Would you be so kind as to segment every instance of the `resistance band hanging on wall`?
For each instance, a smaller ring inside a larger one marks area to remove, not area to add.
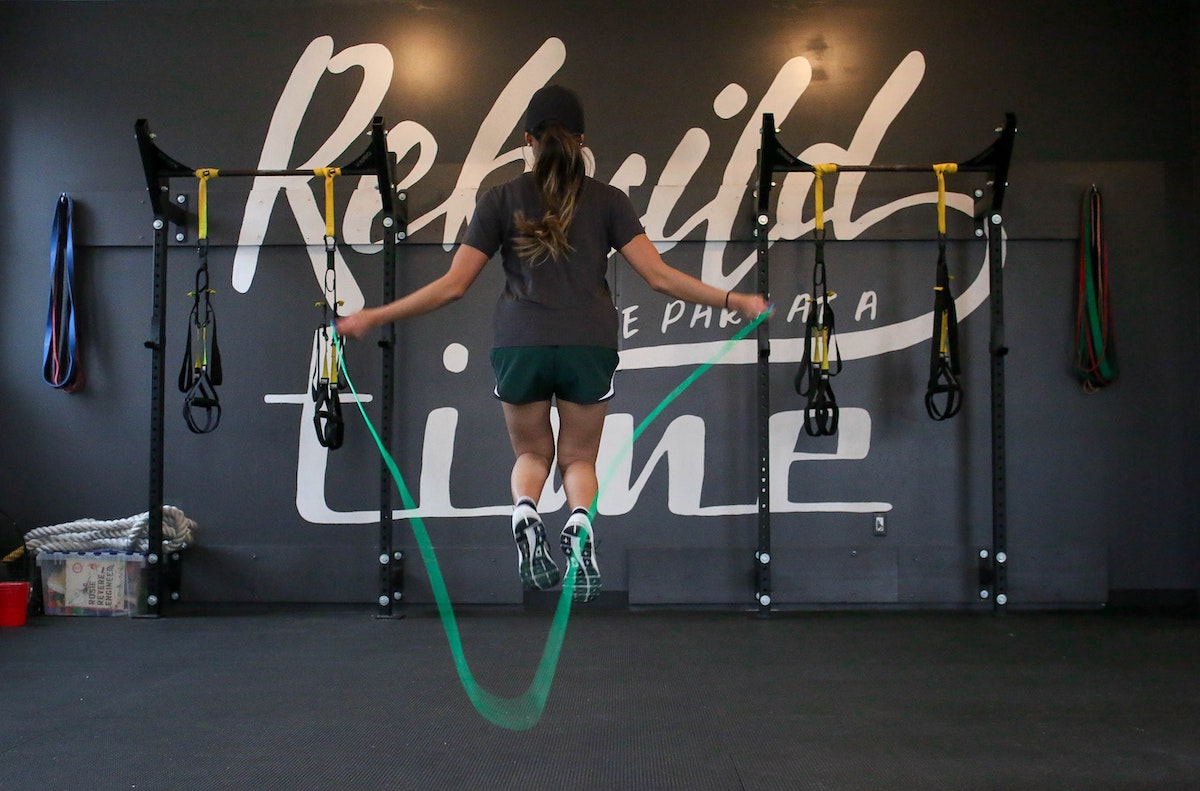
[[[795,377],[794,386],[797,393],[806,398],[804,429],[811,436],[832,436],[837,432],[839,411],[831,385],[830,379],[842,370],[840,351],[834,350],[834,314],[829,302],[837,295],[827,289],[824,250],[825,237],[823,175],[837,172],[837,166],[832,164],[814,165],[815,238],[815,259],[813,277],[813,286],[800,366]],[[836,354],[834,368],[830,364],[831,352]]]
[[[934,302],[929,375],[925,397],[925,407],[930,417],[938,421],[955,417],[962,404],[962,390],[959,378],[961,371],[959,359],[958,326],[954,297],[951,291],[946,255],[946,197],[945,174],[957,172],[957,163],[934,164],[938,187],[937,210],[938,232],[938,255],[934,291]]]
[[[323,307],[323,323],[317,331],[315,342],[317,346],[312,377],[311,394],[315,404],[314,424],[319,443],[330,450],[340,449],[344,440],[344,423],[339,392],[339,360],[342,340],[331,329],[338,316],[338,308],[342,303],[337,299],[334,187],[334,180],[341,172],[339,168],[320,168],[313,172],[325,180],[325,234],[326,268],[324,284],[325,298],[317,304]],[[332,306],[332,319],[329,314]]]
[[[190,315],[185,353],[178,380],[179,390],[184,394],[183,415],[190,431],[199,434],[215,431],[220,422],[221,408],[216,390],[223,380],[220,352],[218,347],[216,318],[210,297],[216,292],[209,287],[208,257],[208,223],[207,188],[209,179],[218,177],[218,169],[198,169],[195,174],[199,180],[198,197],[198,266],[195,277],[195,289],[188,294],[194,298]]]
[[[1111,310],[1107,249],[1103,233],[1101,214],[1101,198],[1099,190],[1093,185],[1085,195],[1081,226],[1077,303],[1077,354],[1074,367],[1087,392],[1093,392],[1117,380],[1118,374]]]
[[[52,225],[50,245],[50,292],[43,353],[43,379],[52,387],[69,392],[76,392],[83,388],[83,378],[77,352],[78,342],[75,308],[74,279],[73,200],[64,192],[59,196]]]

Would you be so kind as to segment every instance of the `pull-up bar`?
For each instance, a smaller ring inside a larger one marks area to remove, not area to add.
[[[957,164],[957,171],[987,174],[990,202],[977,201],[975,220],[985,220],[988,240],[989,270],[991,410],[992,547],[979,551],[979,597],[991,601],[994,612],[1001,612],[1008,602],[1007,583],[1004,357],[1008,350],[1004,344],[1002,210],[1016,130],[1016,116],[1010,111],[994,142],[977,155]],[[757,406],[758,453],[759,457],[758,540],[755,558],[756,597],[760,616],[769,614],[771,605],[771,539],[769,421],[770,416],[769,329],[765,323],[758,327]],[[756,203],[758,293],[769,294],[769,241],[767,230],[774,173],[783,172],[817,172],[818,167],[795,156],[779,143],[773,113],[763,114]],[[934,165],[838,164],[836,172],[932,173]],[[982,200],[984,191],[976,194]]]
[[[1006,114],[1005,125],[996,130],[999,136],[992,144],[975,156],[957,164],[957,172],[976,172],[990,175],[989,185],[992,190],[991,211],[1001,211],[1007,185],[1008,173],[1016,131],[1016,116],[1011,112]],[[779,143],[773,113],[765,113],[763,117],[762,141],[759,153],[759,177],[757,195],[758,214],[765,213],[769,205],[773,174],[780,172],[815,172],[816,167],[793,155]],[[837,172],[877,172],[881,173],[930,172],[933,165],[879,164],[837,164]]]
[[[172,178],[196,178],[198,170],[180,163],[159,148],[145,118],[135,122],[135,134],[143,166],[153,216],[154,242],[152,336],[144,345],[152,351],[150,449],[149,514],[145,614],[153,618],[161,614],[164,569],[177,576],[179,565],[165,562],[161,556],[164,489],[164,408],[167,264],[168,254],[168,223],[186,228],[187,214],[182,205],[166,199]],[[392,175],[394,156],[388,150],[383,118],[373,118],[368,146],[359,156],[339,169],[343,176],[376,176],[383,215],[383,302],[394,301],[397,242],[406,236],[407,218],[401,202],[397,201]],[[380,494],[379,584],[379,617],[391,616],[392,606],[402,593],[402,553],[393,551],[391,480],[387,467],[381,463]],[[390,444],[393,427],[395,329],[390,323],[381,329],[382,368],[380,434]],[[292,169],[221,169],[212,168],[212,174],[221,177],[312,177],[320,175],[317,171]]]
[[[196,169],[182,164],[161,150],[154,141],[155,136],[150,130],[146,119],[139,119],[135,125],[135,132],[146,178],[150,200],[155,218],[182,212],[179,208],[163,202],[162,197],[168,190],[168,183],[171,178],[194,177]],[[388,152],[386,134],[381,117],[375,117],[372,122],[369,146],[358,157],[340,169],[343,175],[355,176],[372,175],[378,179],[384,217],[396,219],[395,192],[391,174],[390,159],[392,155]],[[221,177],[258,177],[315,176],[314,170],[288,169],[220,169]]]
[[[323,169],[274,169],[257,170],[251,169],[217,169],[212,169],[214,177],[218,175],[222,177],[313,177],[322,175]],[[343,175],[356,175],[348,172],[344,169],[340,169]],[[363,173],[357,175],[372,175],[369,173]]]

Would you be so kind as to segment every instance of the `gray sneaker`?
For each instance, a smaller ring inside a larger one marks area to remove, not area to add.
[[[577,567],[573,596],[574,602],[586,602],[595,599],[600,593],[602,586],[601,576],[594,550],[594,545],[591,526],[585,518],[577,521],[573,520],[568,522],[561,535],[561,546],[570,566]]]
[[[544,525],[535,511],[527,506],[520,506],[513,514],[513,536],[518,549],[518,567],[520,578],[525,586],[543,590],[550,589],[558,585],[561,579],[561,574],[548,549],[546,542]]]

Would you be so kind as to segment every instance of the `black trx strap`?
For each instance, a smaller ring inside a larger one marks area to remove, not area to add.
[[[43,353],[43,378],[49,386],[69,392],[76,392],[83,387],[82,370],[77,357],[77,333],[74,298],[73,200],[64,192],[58,199],[52,226],[50,245],[50,271],[51,283]]]
[[[955,417],[962,404],[962,388],[958,377],[961,372],[959,359],[958,326],[954,297],[950,288],[950,278],[946,261],[945,174],[957,172],[957,164],[933,165],[938,181],[938,257],[934,290],[933,328],[931,339],[930,366],[925,399],[926,411],[932,419],[939,421]]]
[[[1093,185],[1085,195],[1081,231],[1076,314],[1077,352],[1074,368],[1086,391],[1092,392],[1116,381],[1119,375],[1116,357],[1115,341],[1112,324],[1107,252],[1101,221],[1101,199],[1099,190]]]
[[[198,212],[199,228],[197,252],[199,261],[195,279],[195,289],[188,295],[193,297],[193,306],[190,314],[185,353],[178,380],[179,390],[185,394],[182,412],[191,433],[204,434],[215,430],[220,422],[221,408],[215,387],[222,384],[223,376],[217,336],[216,316],[209,297],[216,292],[209,288],[207,206],[207,181],[218,176],[216,169],[202,169],[195,172],[199,179]]]
[[[318,440],[322,446],[334,450],[342,446],[344,438],[344,423],[340,403],[338,376],[338,361],[340,340],[331,336],[330,329],[327,324],[318,329],[316,340],[316,361],[312,383],[312,396],[315,404],[314,423]]]
[[[334,451],[342,446],[344,438],[344,422],[341,410],[339,376],[339,360],[341,340],[331,328],[338,316],[338,307],[342,304],[337,300],[333,179],[340,174],[340,168],[322,168],[315,171],[316,175],[325,177],[325,190],[326,226],[324,239],[326,254],[326,268],[324,285],[325,299],[319,303],[323,309],[323,322],[317,333],[311,392],[315,405],[313,422],[319,442],[324,447]],[[333,316],[328,315],[331,307]]]
[[[827,290],[824,251],[823,174],[836,172],[836,164],[814,165],[814,195],[816,207],[815,240],[815,258],[811,307],[807,320],[801,363],[794,380],[795,391],[806,398],[804,429],[811,436],[830,436],[836,434],[840,412],[829,380],[843,369],[839,350],[835,352],[835,366],[831,369],[830,356],[834,343],[834,315],[830,303],[836,293]]]

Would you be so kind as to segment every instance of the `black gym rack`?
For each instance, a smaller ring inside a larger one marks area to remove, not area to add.
[[[993,612],[1002,613],[1008,603],[1007,570],[1007,549],[1004,358],[1007,352],[1004,335],[1003,280],[1003,205],[1016,130],[1016,114],[1007,113],[1004,126],[996,130],[999,136],[979,154],[957,165],[957,171],[987,174],[986,189],[975,191],[977,232],[987,238],[989,261],[989,289],[992,530],[991,545],[978,550],[979,597],[992,603]],[[769,421],[770,416],[769,325],[764,321],[757,329],[757,424],[759,479],[755,591],[760,616],[771,613],[771,537]],[[770,200],[776,172],[815,172],[815,166],[796,157],[779,143],[773,113],[763,114],[756,194],[755,231],[757,254],[757,291],[769,295],[769,247]],[[932,165],[837,165],[837,172],[905,173],[932,172]]]
[[[148,551],[145,565],[144,604],[138,612],[152,618],[162,614],[164,586],[172,600],[179,597],[180,561],[178,552],[162,557],[162,511],[164,496],[164,407],[168,250],[171,237],[178,243],[187,240],[186,194],[170,199],[170,181],[176,178],[196,178],[196,169],[185,166],[159,148],[145,118],[135,123],[135,133],[144,170],[153,219],[153,282],[151,339],[144,344],[152,351]],[[399,242],[406,238],[408,217],[402,195],[398,195],[393,180],[394,155],[389,152],[383,118],[376,116],[371,123],[369,147],[339,171],[345,176],[376,176],[381,203],[383,230],[383,302],[395,300],[395,278]],[[390,617],[403,592],[403,552],[393,548],[392,480],[386,464],[381,461],[379,520],[379,580],[378,617]],[[381,327],[382,375],[380,406],[380,434],[387,450],[391,449],[395,379],[394,349],[396,332],[390,323]],[[220,170],[219,177],[260,177],[315,176],[313,170]]]

